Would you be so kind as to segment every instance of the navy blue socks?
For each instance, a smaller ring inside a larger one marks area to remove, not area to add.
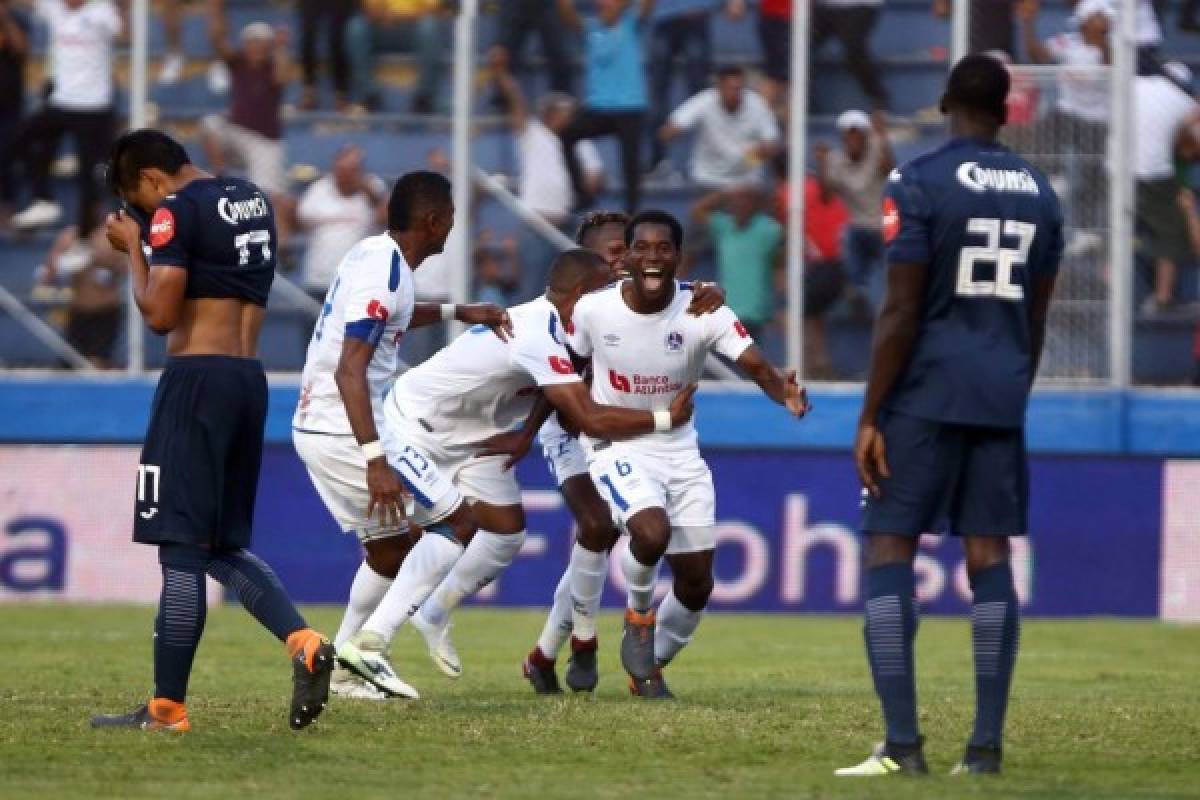
[[[881,701],[886,727],[886,739],[890,744],[915,745],[919,740],[917,720],[913,644],[917,628],[915,601],[915,578],[911,563],[894,563],[868,569],[866,577],[866,601],[864,634],[868,658],[877,694]]]
[[[1019,621],[1018,604],[1010,563],[1004,562],[982,570],[969,578],[973,599],[971,619],[976,683],[976,715],[974,729],[968,744],[977,747],[1000,747],[1013,672],[1019,643]]]
[[[285,642],[290,634],[308,626],[293,604],[275,573],[267,564],[247,550],[237,550],[212,553],[206,572],[228,589],[236,593],[243,605],[257,620],[280,640]]]
[[[181,703],[185,700],[190,671],[206,620],[205,569],[207,552],[184,546],[165,545],[160,547],[160,563],[162,567],[163,581],[158,614],[155,623],[154,648],[154,663],[155,697],[168,699]]]

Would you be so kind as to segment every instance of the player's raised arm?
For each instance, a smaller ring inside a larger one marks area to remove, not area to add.
[[[130,213],[122,210],[108,216],[106,223],[107,238],[114,248],[128,255],[134,299],[147,324],[155,333],[166,334],[175,329],[179,323],[184,305],[187,282],[186,257],[182,252],[187,233],[181,227],[176,210],[164,205],[155,214],[151,222],[149,236],[155,264],[151,266],[142,248],[140,226]]]
[[[455,320],[470,325],[482,324],[490,328],[501,340],[506,341],[513,335],[512,323],[506,310],[496,305],[488,303],[458,304],[444,304],[420,302],[415,304],[412,319],[408,327],[415,328],[427,326],[438,322]]]

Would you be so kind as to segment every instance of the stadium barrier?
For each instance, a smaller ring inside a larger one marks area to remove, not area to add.
[[[1089,393],[1072,396],[1040,396],[1031,411],[1031,538],[1016,548],[1019,591],[1027,614],[1052,616],[1109,615],[1200,621],[1200,461],[1137,455],[1161,451],[1195,456],[1200,436],[1171,420],[1197,422],[1200,398],[1184,395],[1134,397]],[[153,551],[129,542],[139,439],[149,404],[150,384],[105,383],[67,393],[47,382],[0,385],[0,457],[0,601],[42,600],[151,602],[157,598],[159,579]],[[856,393],[818,393],[813,418],[797,426],[750,394],[703,392],[697,409],[701,434],[717,486],[720,535],[714,610],[850,612],[859,608],[860,542],[856,532],[860,491],[845,444],[858,404]],[[275,387],[256,520],[256,547],[301,602],[343,602],[359,558],[355,540],[337,534],[288,441],[287,425],[295,388]],[[509,606],[546,605],[569,554],[571,522],[540,458],[530,456],[518,468],[529,518],[529,539],[513,565],[478,601]],[[918,563],[919,591],[926,611],[946,614],[966,609],[969,597],[960,547],[945,536],[924,539]],[[621,575],[613,569],[605,595],[607,604],[621,602]],[[780,436],[808,426],[806,443]]]

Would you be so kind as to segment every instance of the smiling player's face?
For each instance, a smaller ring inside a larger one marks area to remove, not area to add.
[[[642,300],[651,304],[659,303],[668,297],[673,287],[673,281],[678,263],[679,253],[673,242],[670,229],[665,225],[653,223],[642,223],[633,231],[633,240],[626,260],[636,295]]]

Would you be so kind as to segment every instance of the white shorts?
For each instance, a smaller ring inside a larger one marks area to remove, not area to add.
[[[286,158],[283,140],[270,139],[255,131],[242,127],[221,114],[210,114],[202,119],[202,128],[216,140],[221,150],[234,166],[244,170],[248,180],[268,194],[285,194],[290,188],[285,166]]]
[[[619,442],[593,453],[589,466],[592,478],[622,524],[641,511],[655,507],[664,509],[673,528],[667,554],[691,553],[714,549],[716,541],[715,516],[715,491],[710,470],[698,452],[692,451],[654,455],[623,448]]]
[[[353,435],[324,434],[293,430],[293,440],[296,451],[305,465],[312,482],[324,504],[344,532],[356,534],[362,542],[366,542],[398,535],[407,532],[407,522],[398,527],[381,525],[377,514],[369,521],[365,515],[370,500],[366,482],[366,461]],[[410,517],[416,510],[410,505],[405,511]]]
[[[583,446],[577,437],[569,435],[552,415],[539,431],[538,439],[549,468],[559,487],[572,477],[588,474],[588,458]]]
[[[416,471],[427,482],[431,493],[427,499],[437,501],[437,488],[442,480],[454,489],[454,494],[492,505],[521,505],[521,494],[514,470],[504,470],[505,455],[478,457],[477,449],[460,441],[462,437],[453,436],[448,432],[430,432],[428,421],[406,417],[393,402],[386,402],[384,414],[386,424],[380,436],[390,462],[408,480],[407,473]],[[423,484],[409,485],[417,499],[418,510],[423,503],[417,489],[424,491]]]

